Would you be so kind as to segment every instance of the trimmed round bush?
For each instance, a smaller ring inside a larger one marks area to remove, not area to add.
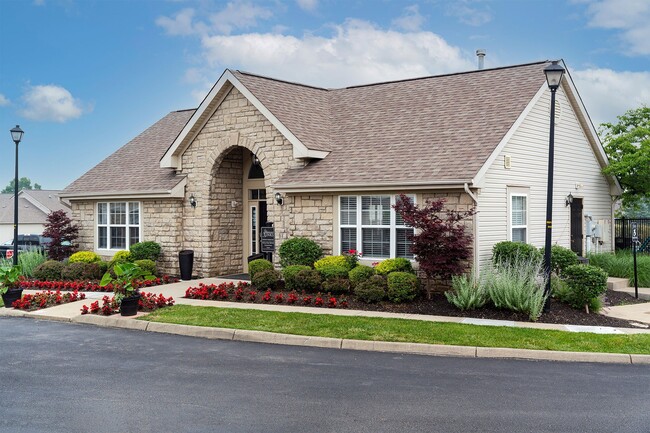
[[[346,272],[350,270],[348,261],[345,256],[339,255],[341,256],[327,256],[317,261],[313,264],[314,268],[319,271],[326,267],[330,267],[334,266],[346,268]]]
[[[258,290],[275,289],[280,279],[280,272],[274,269],[265,269],[257,271],[251,279],[252,285],[258,289]]]
[[[310,266],[300,265],[292,265],[287,267],[282,270],[282,274],[285,284],[286,289],[291,290],[297,290],[295,283],[295,277],[300,271],[305,270],[311,270]]]
[[[265,259],[257,259],[252,261],[248,264],[249,274],[252,282],[255,275],[259,272],[267,270],[273,270],[274,268],[273,264],[269,261]]]
[[[114,265],[119,263],[120,264],[130,262],[132,261],[130,251],[126,250],[120,250],[115,253],[113,257],[109,263],[109,267],[111,270],[114,266]]]
[[[379,275],[387,275],[393,272],[405,272],[414,273],[411,262],[405,258],[394,258],[392,259],[387,259],[380,262],[375,268],[376,273]]]
[[[356,287],[360,283],[367,280],[371,277],[376,274],[375,269],[372,267],[364,265],[357,265],[356,267],[349,271],[348,275],[349,277],[350,283],[353,288]]]
[[[139,259],[141,260],[136,260],[133,262],[137,265],[144,271],[149,275],[157,275],[157,269],[156,264],[153,260],[147,259]]]
[[[309,239],[300,237],[296,237],[287,240],[282,243],[278,251],[280,258],[280,264],[283,268],[292,265],[298,265],[313,266],[314,263],[323,256],[322,249],[317,243]]]
[[[384,277],[380,275],[374,275],[367,280],[360,283],[354,288],[354,294],[362,301],[368,303],[374,303],[379,302],[386,297],[387,283]]]
[[[551,245],[551,270],[558,275],[562,275],[564,271],[568,266],[575,265],[579,263],[577,254],[570,249],[563,247],[559,245]],[[544,248],[540,248],[540,254],[543,255],[544,253]]]
[[[539,260],[543,257],[538,249],[532,245],[521,242],[503,241],[494,245],[492,251],[493,255],[492,260],[494,265],[512,264],[520,260],[533,261]]]
[[[97,262],[97,263],[100,268],[100,272],[102,276],[109,270],[109,262],[103,261],[99,261],[101,262]]]
[[[328,265],[317,269],[320,273],[323,279],[323,280],[327,280],[336,278],[340,278],[347,279],[349,270],[348,270],[347,266]]]
[[[416,275],[405,272],[393,272],[388,275],[387,280],[388,289],[387,290],[387,296],[390,301],[394,303],[399,303],[412,300],[416,297],[418,289],[418,280]]]
[[[83,262],[84,263],[93,263],[101,261],[100,256],[94,252],[90,251],[80,251],[75,253],[70,256],[68,262],[71,263]]]
[[[154,262],[160,257],[161,251],[161,247],[158,243],[151,241],[142,242],[136,243],[130,246],[131,261],[144,260],[150,260]]]
[[[315,293],[320,289],[321,281],[321,277],[319,272],[310,268],[309,270],[302,270],[297,273],[294,278],[295,290]]]
[[[53,260],[49,260],[40,265],[35,268],[34,273],[34,277],[39,280],[44,281],[57,281],[61,280],[61,273],[65,265],[61,262]]]
[[[328,293],[335,295],[347,294],[350,290],[350,281],[346,278],[336,277],[338,278],[332,278],[323,282],[322,287],[323,292]]]
[[[563,278],[568,287],[568,292],[565,299],[575,308],[584,308],[590,305],[593,306],[597,298],[606,292],[607,288],[607,273],[598,267],[587,265],[570,265],[564,271]]]
[[[73,281],[84,280],[84,281],[101,279],[102,275],[99,263],[72,262],[65,265],[61,272],[61,280]]]

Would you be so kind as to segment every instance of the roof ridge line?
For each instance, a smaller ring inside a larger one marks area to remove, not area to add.
[[[327,88],[321,87],[290,81],[253,73],[239,70],[234,70],[237,72],[246,75],[265,79],[278,82],[314,89],[319,90],[327,91],[334,90]]]

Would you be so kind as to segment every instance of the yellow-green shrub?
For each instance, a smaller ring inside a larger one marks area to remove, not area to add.
[[[101,261],[100,256],[94,252],[90,251],[80,251],[71,255],[68,262],[71,263],[75,263],[79,262],[86,263],[95,263]]]

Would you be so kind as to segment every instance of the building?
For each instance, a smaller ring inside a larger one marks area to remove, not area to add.
[[[540,246],[544,244],[550,95],[543,70],[549,61],[338,89],[323,89],[227,69],[196,110],[173,111],[67,187],[61,195],[72,202],[73,218],[80,226],[80,247],[108,256],[140,240],[155,240],[163,246],[162,268],[177,274],[177,252],[183,248],[195,250],[195,272],[206,277],[247,271],[247,257],[260,251],[260,226],[273,223],[276,247],[289,237],[302,236],[316,240],[329,255],[356,248],[369,262],[397,256],[411,257],[406,236],[411,229],[402,225],[391,207],[398,193],[410,194],[419,204],[432,197],[446,197],[448,206],[461,210],[476,206],[478,212],[470,223],[474,236],[474,265],[478,267],[490,259],[492,246],[502,240],[524,241]],[[568,71],[557,94],[553,241],[583,255],[586,247],[586,214],[601,225],[597,246],[604,250],[612,249],[612,199],[621,193],[617,181],[600,173],[608,160]],[[564,205],[570,192],[574,203]]]
[[[70,216],[71,210],[69,202],[60,200],[59,197],[60,190],[21,190],[18,195],[19,215],[19,233],[40,235],[44,230],[48,214],[54,211],[63,210]],[[14,194],[0,194],[0,243],[13,240],[14,234]]]

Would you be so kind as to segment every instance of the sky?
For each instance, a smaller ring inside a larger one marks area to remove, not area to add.
[[[0,128],[0,190],[14,177],[15,146],[8,131],[17,124],[26,132],[19,147],[19,173],[48,189],[62,189],[170,111],[196,107],[226,68],[329,88],[449,73],[476,69],[475,49],[486,49],[485,68],[563,58],[596,128],[601,122],[613,122],[626,111],[650,103],[650,0],[344,0],[130,0],[0,0]]]

